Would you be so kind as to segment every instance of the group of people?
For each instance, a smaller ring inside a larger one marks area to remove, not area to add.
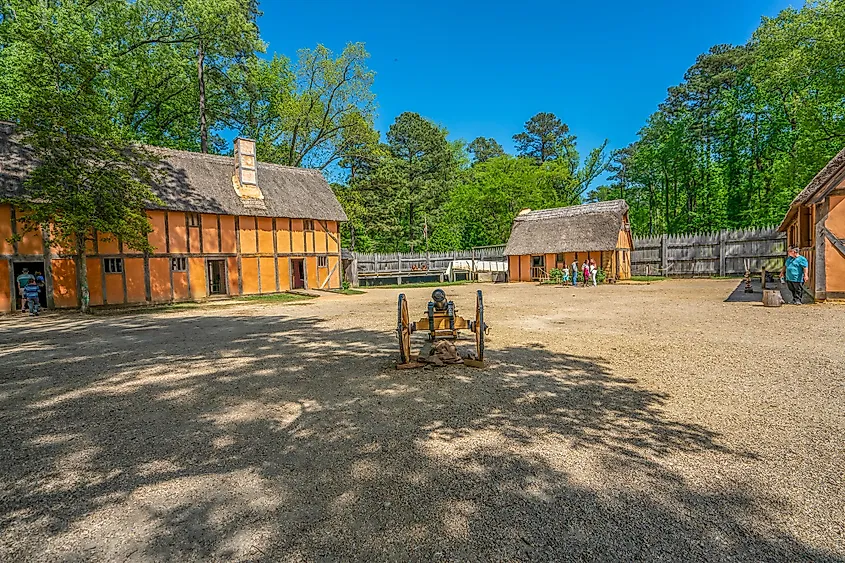
[[[20,275],[16,279],[20,295],[22,300],[21,309],[24,313],[29,310],[30,316],[38,316],[40,312],[40,292],[45,283],[45,280],[41,272],[36,271],[34,275],[29,273],[28,268],[23,268]]]
[[[592,281],[593,286],[597,285],[598,270],[596,261],[593,259],[585,259],[580,267],[583,283],[585,287]],[[562,281],[565,285],[571,281],[573,287],[577,287],[578,283],[579,267],[577,259],[574,259],[570,267],[562,269],[563,275]],[[571,279],[570,276],[570,269],[571,271]]]

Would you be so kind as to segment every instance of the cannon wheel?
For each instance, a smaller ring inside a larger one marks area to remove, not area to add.
[[[398,315],[397,332],[400,343],[400,364],[406,364],[411,362],[410,338],[411,332],[407,302],[405,294],[400,294],[398,298]]]
[[[485,330],[484,317],[484,312],[482,290],[477,290],[477,300],[475,325],[475,336],[478,361],[483,360],[484,348],[484,334]]]

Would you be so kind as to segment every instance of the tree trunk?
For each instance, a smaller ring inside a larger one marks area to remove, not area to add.
[[[200,42],[198,49],[197,71],[198,75],[199,103],[199,120],[201,148],[201,153],[208,153],[208,135],[206,119],[206,98],[204,76],[204,60],[205,56],[202,42]]]
[[[78,303],[82,312],[85,313],[89,311],[89,299],[90,295],[89,291],[87,265],[87,253],[85,235],[77,235],[76,240],[76,260],[78,284],[79,289],[78,296]]]

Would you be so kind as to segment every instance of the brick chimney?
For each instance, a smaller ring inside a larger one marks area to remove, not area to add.
[[[256,151],[256,144],[254,140],[238,137],[234,141],[234,147],[235,169],[233,179],[233,185],[236,192],[242,200],[264,200],[263,195],[258,185]]]

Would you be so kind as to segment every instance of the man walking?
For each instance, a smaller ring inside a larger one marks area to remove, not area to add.
[[[808,279],[808,262],[806,258],[800,255],[798,247],[790,246],[788,250],[788,256],[785,262],[785,266],[781,271],[781,281],[783,281],[785,274],[786,282],[793,298],[792,303],[796,305],[801,305],[803,298],[803,285]]]
[[[34,276],[30,275],[28,268],[23,268],[20,275],[16,279],[18,287],[19,293],[21,296],[21,308],[22,312],[26,312],[27,306],[27,299],[25,295],[25,291],[26,286],[30,283],[30,280],[35,280]]]

